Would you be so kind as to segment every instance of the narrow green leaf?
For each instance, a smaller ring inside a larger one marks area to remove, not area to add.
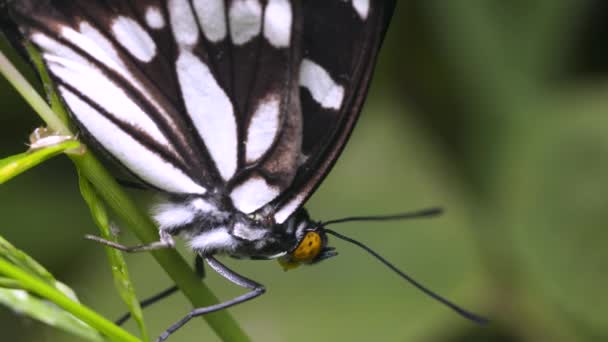
[[[22,289],[21,284],[13,279],[8,278],[4,277],[0,277],[0,288],[11,289]]]
[[[39,263],[24,252],[15,247],[1,236],[0,237],[0,256],[11,262],[16,266],[45,282],[53,287],[57,283],[56,279],[41,265]]]
[[[69,116],[67,111],[63,105],[56,91],[53,83],[45,67],[42,59],[40,54],[34,46],[26,42],[26,48],[30,57],[34,64],[41,78],[46,93],[48,97],[51,108],[63,122],[67,125],[69,125]]]
[[[0,72],[14,87],[26,101],[47,124],[52,129],[62,135],[73,135],[69,128],[64,122],[48,105],[45,101],[19,72],[5,55],[0,50]]]
[[[25,271],[54,287],[69,297],[78,302],[78,299],[75,293],[71,288],[55,279],[52,274],[34,259],[22,251],[16,248],[1,236],[0,237],[0,256],[11,262]],[[22,289],[21,285],[13,279],[0,277],[0,287]]]
[[[123,329],[98,314],[94,311],[84,306],[66,295],[52,286],[16,266],[3,258],[0,258],[0,273],[11,279],[15,280],[21,284],[23,288],[31,294],[35,294],[40,297],[45,298],[52,302],[101,333],[106,336],[112,341],[121,342],[141,342],[141,341]]]
[[[137,323],[139,328],[142,340],[149,341],[141,307],[130,279],[127,266],[122,254],[119,250],[109,247],[105,247],[114,280],[115,286],[122,300],[126,303],[131,314]],[[88,180],[79,172],[79,183],[82,196],[89,207],[92,216],[95,223],[99,228],[103,238],[111,241],[117,242],[116,238],[112,233],[108,217],[105,206]]]
[[[90,317],[99,321],[95,324],[107,326],[105,319],[81,305],[72,289],[57,280],[41,265],[35,260],[0,236],[0,273],[7,277],[0,277],[0,302],[16,310],[50,325],[72,332],[79,335],[83,335],[100,340],[99,335],[93,327],[96,325],[88,326],[79,319]],[[47,298],[56,304],[41,300],[39,297]],[[110,323],[114,327],[106,328],[112,330],[121,329]],[[59,309],[55,304],[66,309],[66,311]],[[121,335],[115,332],[107,336]],[[32,292],[39,296],[32,296]],[[130,339],[134,342],[138,340]]]
[[[105,339],[96,330],[92,328],[61,308],[48,301],[32,295],[24,290],[18,289],[6,289],[0,288],[0,303],[8,307],[21,314],[23,314],[40,321],[46,324],[91,341],[104,341]]]
[[[0,160],[0,184],[1,184],[53,157],[66,151],[80,147],[80,142],[73,140],[68,140],[57,144],[31,151],[8,157]]]

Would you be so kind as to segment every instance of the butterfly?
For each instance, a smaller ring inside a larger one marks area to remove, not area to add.
[[[264,293],[263,285],[235,273],[214,257],[219,254],[248,259],[277,259],[285,269],[317,263],[337,254],[328,244],[328,234],[359,245],[418,287],[426,290],[367,247],[325,227],[340,220],[321,224],[310,219],[303,205],[324,179],[340,155],[355,125],[370,85],[377,56],[395,6],[395,0],[335,0],[313,1],[283,0],[162,0],[98,1],[23,0],[7,2],[11,20],[22,37],[38,48],[61,97],[85,140],[122,166],[142,184],[164,195],[164,200],[153,208],[153,216],[159,226],[160,242],[139,249],[173,247],[173,236],[181,236],[208,265],[230,281],[251,291],[244,295],[212,307],[194,309],[187,317],[194,317],[247,301]],[[162,340],[189,320],[184,319],[169,328],[158,340]],[[465,316],[473,319],[477,317],[430,293]]]

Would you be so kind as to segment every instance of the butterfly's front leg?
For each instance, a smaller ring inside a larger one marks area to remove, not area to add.
[[[193,318],[224,309],[244,302],[252,299],[265,293],[265,289],[264,286],[252,280],[238,274],[220,262],[212,256],[208,255],[203,257],[209,266],[215,270],[219,274],[231,282],[244,288],[250,289],[252,291],[222,303],[200,308],[195,308],[183,318],[171,326],[163,333],[159,336],[156,342],[161,342],[166,340],[169,336],[187,323]]]
[[[147,244],[138,245],[134,246],[127,246],[93,235],[86,234],[84,238],[128,253],[133,253],[142,252],[175,247],[175,242],[170,234],[162,230],[159,231],[160,236],[160,240]]]

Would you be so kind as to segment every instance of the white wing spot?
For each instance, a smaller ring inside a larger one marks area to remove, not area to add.
[[[284,47],[288,47],[290,43],[292,20],[292,10],[290,2],[287,0],[270,0],[266,8],[264,19],[264,35],[271,45],[278,48]]]
[[[150,6],[146,9],[145,16],[145,20],[147,24],[150,28],[156,29],[160,29],[164,28],[165,25],[165,21],[163,15],[158,7],[154,6]]]
[[[196,44],[199,38],[199,32],[198,27],[190,6],[187,0],[170,0],[168,3],[168,8],[171,25],[175,39],[179,46],[192,46]]]
[[[278,196],[280,192],[278,188],[270,186],[263,178],[259,177],[250,178],[233,189],[230,196],[236,208],[242,212],[248,214],[253,212],[269,202],[277,196]]]
[[[352,5],[356,12],[357,12],[361,19],[365,20],[368,16],[370,7],[370,1],[368,0],[352,0]]]
[[[119,16],[112,23],[111,29],[118,42],[137,59],[144,62],[150,62],[155,57],[157,48],[156,45],[150,36],[142,26],[134,20],[123,16]]]
[[[280,99],[277,97],[266,98],[259,102],[253,115],[247,131],[246,148],[246,158],[248,162],[253,162],[260,158],[271,146],[277,134],[279,126],[280,110]]]
[[[174,166],[164,160],[160,156],[144,147],[141,143],[126,133],[96,110],[73,93],[61,85],[59,89],[66,102],[76,117],[105,149],[120,161],[123,165],[136,174],[147,183],[169,192],[178,193],[203,194],[207,191]]]
[[[274,215],[275,221],[277,224],[281,224],[286,221],[301,204],[304,200],[304,194],[299,194],[293,198],[279,209]]]
[[[177,59],[176,66],[178,78],[186,108],[197,130],[208,149],[222,177],[226,180],[230,179],[237,169],[237,127],[232,104],[229,98],[224,91],[218,84],[208,67],[200,59],[190,52],[183,50]]]
[[[239,45],[245,44],[259,34],[261,30],[261,26],[262,10],[260,2],[256,0],[236,0],[233,1],[229,10],[230,30],[231,38],[234,44]]]
[[[218,42],[222,40],[226,37],[227,31],[224,0],[193,0],[193,6],[204,34],[207,39],[212,42]]]
[[[307,88],[315,101],[325,108],[338,110],[342,103],[344,96],[344,87],[336,83],[325,69],[309,59],[305,58],[301,61],[299,80],[301,86]]]

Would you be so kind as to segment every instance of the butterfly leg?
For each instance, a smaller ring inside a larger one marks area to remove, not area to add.
[[[178,291],[178,286],[174,285],[152,296],[141,301],[140,304],[141,308],[145,308],[170,296]],[[201,256],[197,254],[195,261],[195,269],[198,276],[202,279],[204,278],[205,274],[204,264]],[[118,325],[121,325],[131,318],[131,314],[129,311],[114,322]]]
[[[175,248],[175,242],[170,234],[162,230],[159,231],[160,236],[160,240],[147,244],[138,245],[134,246],[126,246],[103,238],[93,235],[86,234],[84,238],[128,253],[133,253],[149,251],[167,248]]]
[[[248,301],[265,293],[265,288],[260,284],[252,280],[240,275],[233,271],[213,257],[214,256],[204,256],[206,263],[219,274],[231,282],[244,288],[250,289],[252,291],[222,303],[200,308],[196,308],[189,313],[183,318],[168,328],[164,333],[160,335],[156,342],[161,342],[166,340],[169,336],[187,323],[193,318],[217,311]]]

